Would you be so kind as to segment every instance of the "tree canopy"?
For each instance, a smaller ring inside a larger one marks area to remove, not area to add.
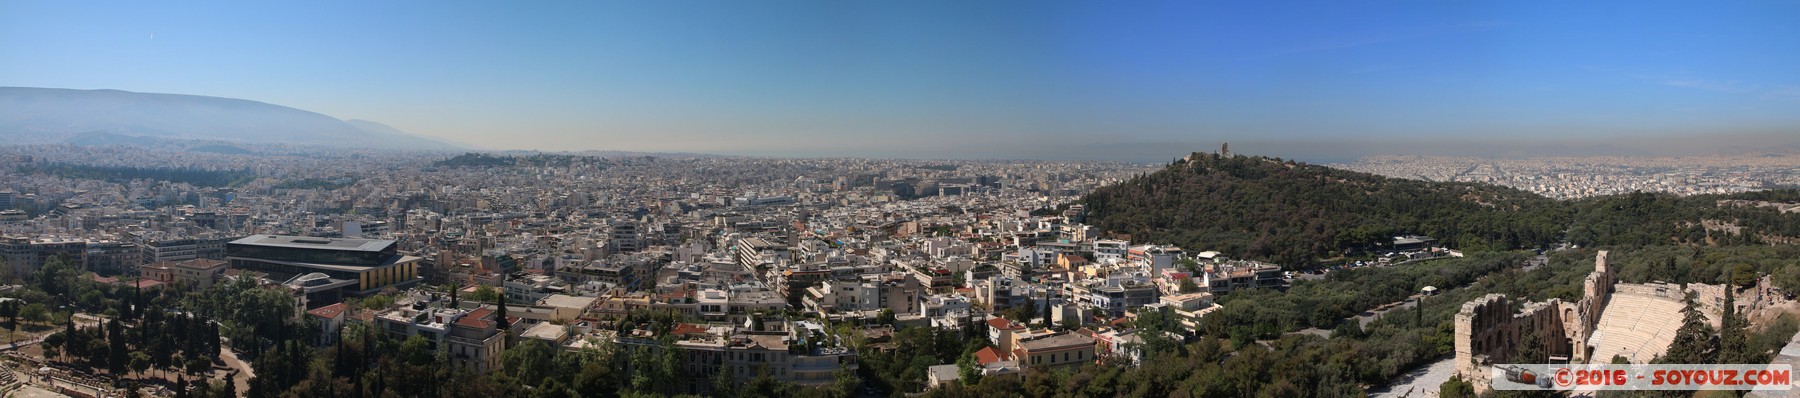
[[[1106,232],[1129,234],[1133,241],[1173,243],[1188,248],[1218,249],[1239,257],[1272,260],[1285,266],[1306,267],[1323,258],[1333,258],[1351,251],[1378,247],[1397,235],[1418,234],[1431,236],[1448,246],[1472,250],[1501,250],[1545,246],[1558,242],[1569,210],[1558,202],[1529,192],[1484,184],[1431,182],[1397,179],[1265,157],[1227,156],[1197,153],[1157,171],[1093,191],[1081,199],[1087,210],[1086,221]]]

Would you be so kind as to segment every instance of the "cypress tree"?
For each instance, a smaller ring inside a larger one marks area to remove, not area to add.
[[[1745,327],[1747,322],[1735,309],[1734,286],[1726,283],[1725,301],[1721,321],[1719,352],[1717,362],[1723,364],[1732,364],[1756,362],[1748,346]]]
[[[332,374],[335,376],[344,376],[347,372],[343,362],[350,356],[344,352],[344,348],[343,341],[346,339],[342,336],[343,326],[337,328],[336,333],[339,337],[333,340],[333,365]]]
[[[1424,298],[1422,296],[1414,300],[1415,308],[1415,327],[1423,327],[1424,325],[1423,310],[1424,306],[1423,302]]]
[[[211,322],[206,322],[207,328],[206,343],[208,344],[207,353],[215,359],[222,354],[221,336],[218,328],[218,324]]]
[[[67,338],[64,339],[65,346],[63,348],[63,352],[75,352],[76,348],[75,344],[77,331],[75,327],[75,321],[72,315],[66,324],[65,334]]]
[[[130,317],[136,317],[143,314],[144,306],[141,285],[142,281],[141,280],[134,282],[134,288],[132,304],[130,305],[131,309],[127,312]]]
[[[508,325],[506,324],[507,312],[507,299],[504,295],[500,295],[498,301],[496,323],[499,327],[505,329]]]
[[[1028,323],[1036,317],[1036,304],[1028,293],[1025,297],[1026,302],[1019,309],[1017,314],[1019,319],[1013,320],[1022,323]]]
[[[506,308],[507,299],[505,295],[501,293],[498,300],[497,314],[495,322],[500,332],[503,336],[501,347],[503,349],[510,347],[510,339],[509,326],[507,322],[507,306]]]

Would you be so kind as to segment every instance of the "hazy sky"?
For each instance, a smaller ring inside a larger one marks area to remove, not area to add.
[[[0,85],[180,93],[249,99],[392,125],[400,129],[496,149],[685,151],[741,154],[939,157],[1105,157],[1126,153],[1166,158],[1232,141],[1276,147],[1279,143],[1585,139],[1700,134],[1800,135],[1800,1],[1703,2],[1331,1],[1316,2],[796,1],[467,2],[433,1],[280,2],[40,1],[0,0]]]

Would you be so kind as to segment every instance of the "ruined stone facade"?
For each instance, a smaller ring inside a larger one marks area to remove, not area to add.
[[[1455,361],[1457,373],[1475,385],[1478,391],[1486,391],[1490,383],[1487,379],[1491,365],[1496,363],[1533,362],[1521,359],[1514,361],[1513,355],[1521,351],[1521,337],[1528,329],[1537,335],[1540,352],[1545,353],[1553,361],[1571,359],[1580,334],[1579,319],[1570,315],[1576,314],[1577,306],[1555,299],[1544,302],[1525,302],[1522,310],[1515,312],[1511,300],[1503,294],[1490,294],[1465,304],[1455,318]]]
[[[1578,321],[1572,331],[1574,342],[1586,342],[1592,338],[1593,329],[1600,321],[1604,310],[1609,303],[1616,284],[1614,276],[1615,271],[1608,264],[1608,251],[1602,250],[1596,254],[1595,268],[1583,281],[1583,297],[1576,306],[1574,316]],[[1576,355],[1570,358],[1574,363],[1585,363],[1590,361],[1590,350],[1577,350]]]
[[[1518,352],[1520,338],[1527,329],[1534,331],[1550,362],[1589,363],[1608,363],[1615,354],[1641,364],[1666,350],[1679,323],[1679,311],[1687,294],[1694,295],[1696,305],[1716,329],[1721,323],[1726,285],[1649,283],[1645,284],[1617,284],[1605,250],[1596,256],[1595,270],[1584,279],[1583,298],[1574,304],[1555,299],[1544,302],[1524,302],[1516,312],[1512,300],[1501,294],[1490,294],[1464,304],[1455,318],[1455,362],[1457,374],[1474,385],[1478,392],[1489,391],[1491,369],[1493,364],[1516,363],[1511,356]],[[1738,293],[1738,312],[1750,311],[1766,301],[1761,296],[1773,290],[1765,285]],[[1606,311],[1614,306],[1617,297],[1618,312],[1607,318]]]

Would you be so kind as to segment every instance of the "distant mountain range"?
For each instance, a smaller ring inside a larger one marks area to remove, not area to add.
[[[0,143],[13,144],[143,145],[168,140],[220,141],[240,143],[310,145],[336,147],[410,149],[451,151],[469,149],[463,145],[407,133],[379,123],[361,120],[342,120],[314,112],[249,100],[189,95],[127,92],[118,90],[83,90],[44,88],[0,87]]]

